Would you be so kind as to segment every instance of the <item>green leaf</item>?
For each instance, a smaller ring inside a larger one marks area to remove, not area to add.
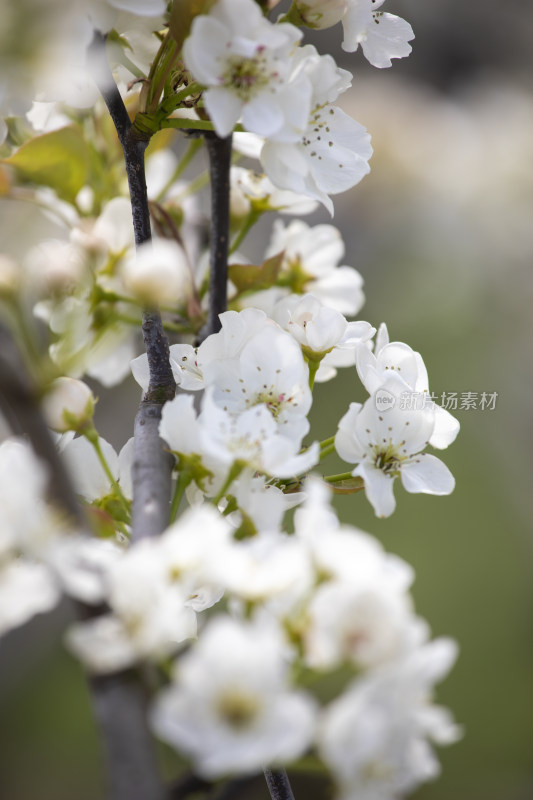
[[[89,146],[84,140],[80,130],[74,126],[68,126],[33,138],[27,142],[3,162],[14,167],[21,177],[36,184],[52,187],[62,199],[72,203],[80,189],[87,183],[92,154]]]
[[[235,286],[239,294],[248,291],[257,291],[269,288],[275,284],[281,268],[284,254],[283,250],[282,252],[266,260],[262,265],[244,264],[234,264],[229,266],[228,270],[229,278]]]

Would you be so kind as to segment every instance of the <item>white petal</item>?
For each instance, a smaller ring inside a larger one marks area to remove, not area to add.
[[[393,490],[393,478],[374,466],[370,464],[363,462],[351,474],[355,476],[358,475],[363,478],[364,482],[365,493],[375,512],[378,517],[387,517],[391,515],[395,509],[396,505]]]
[[[432,435],[429,440],[430,445],[438,449],[443,449],[449,446],[455,439],[459,433],[460,425],[459,421],[454,417],[445,409],[437,404],[434,405],[435,414],[435,427]]]
[[[204,98],[205,106],[210,116],[218,136],[225,137],[229,135],[232,131],[241,114],[243,103],[236,94],[229,89],[222,87],[208,89],[204,94]]]
[[[402,484],[409,493],[425,493],[439,495],[447,495],[453,491],[455,484],[455,479],[446,465],[436,457],[425,453],[419,455],[408,463],[403,464],[401,471]]]

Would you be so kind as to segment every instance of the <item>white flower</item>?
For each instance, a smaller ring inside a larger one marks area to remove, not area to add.
[[[191,279],[186,256],[182,248],[174,240],[155,239],[142,245],[133,253],[121,263],[121,276],[127,291],[146,305],[153,306],[178,304],[184,307],[191,292]]]
[[[351,74],[338,68],[331,56],[320,56],[312,45],[302,48],[296,71],[301,75],[306,75],[313,87],[311,110],[303,136],[296,142],[284,141],[274,136],[269,137],[261,152],[261,162],[267,174],[275,185],[319,200],[333,215],[333,203],[328,195],[343,192],[357,184],[370,171],[368,161],[372,154],[369,136],[365,128],[331,103],[351,84],[345,77]]]
[[[312,586],[313,574],[311,564],[304,547],[295,537],[283,533],[271,532],[262,532],[241,541],[236,541],[226,554],[226,558],[213,565],[215,575],[231,594],[247,602],[263,603],[281,597],[284,601],[285,595],[301,597]]]
[[[231,549],[231,526],[212,506],[204,504],[188,510],[162,534],[159,541],[166,572],[183,587],[187,598],[185,605],[198,612],[210,607],[221,598],[224,588],[224,581],[218,579],[220,563],[226,561],[227,552]]]
[[[174,579],[166,563],[159,540],[143,540],[131,548],[108,572],[108,601],[112,614],[102,616],[90,621],[72,626],[67,633],[67,643],[76,656],[92,671],[102,673],[126,668],[141,659],[159,659],[172,653],[184,640],[196,636],[196,615],[193,609],[186,605],[187,597],[183,586]]]
[[[0,444],[0,559],[13,554],[20,553],[31,556],[41,556],[49,544],[64,527],[53,510],[46,503],[48,476],[45,465],[37,459],[29,444],[21,439],[10,437]]]
[[[68,430],[76,430],[92,419],[95,403],[95,398],[90,388],[82,381],[67,377],[60,377],[53,382],[49,391],[43,399],[43,412],[49,426],[57,432],[64,432]]]
[[[214,388],[210,387],[203,398],[201,415],[193,422],[189,419],[189,431],[182,435],[181,430],[187,420],[182,413],[184,409],[188,415],[193,407],[185,408],[186,402],[179,396],[165,405],[160,433],[172,449],[179,453],[200,455],[208,469],[213,467],[216,473],[225,472],[236,462],[269,475],[288,478],[306,471],[317,463],[319,454],[318,442],[299,455],[299,444],[284,433],[284,429],[277,424],[269,408],[262,403],[232,414],[216,403],[213,396]],[[184,436],[190,439],[192,433],[193,443],[185,445]]]
[[[61,455],[65,459],[75,491],[89,502],[93,502],[101,499],[112,493],[113,489],[110,479],[100,461],[92,444],[85,437],[79,437],[64,443],[61,447]],[[130,438],[118,455],[112,446],[100,436],[98,440],[104,457],[114,479],[118,482],[125,497],[131,499],[132,495],[131,470],[133,455],[134,439]]]
[[[398,657],[423,640],[427,627],[413,615],[409,596],[397,590],[387,579],[387,574],[384,568],[380,574],[358,582],[330,581],[319,585],[307,608],[307,623],[304,635],[305,654],[307,662],[312,668],[331,669],[348,662],[364,668],[370,668]]]
[[[242,513],[246,515],[247,520],[255,527],[256,531],[265,531],[274,532],[280,530],[283,517],[286,511],[301,502],[304,494],[297,492],[286,494],[274,485],[267,483],[265,476],[255,475],[247,469],[239,477],[232,486],[232,492],[237,502],[240,513],[239,517],[242,522]]]
[[[389,374],[394,371],[402,377],[412,392],[413,400],[417,394],[422,396],[424,407],[431,408],[435,414],[435,426],[428,442],[434,447],[442,450],[454,441],[459,431],[460,424],[447,410],[430,400],[427,370],[420,354],[402,342],[390,342],[386,325],[382,324],[379,329],[374,353],[367,347],[357,347],[356,352],[356,365],[359,378],[369,393],[375,392],[383,383]]]
[[[312,360],[320,360],[327,354],[336,349],[355,350],[357,345],[367,341],[374,335],[375,329],[367,322],[348,322],[340,312],[325,305],[312,294],[301,295],[292,295],[279,301],[274,308],[272,314],[273,319],[291,334],[299,343],[305,356]]]
[[[335,776],[338,783],[342,800],[368,800],[403,797],[421,783],[435,777],[439,771],[439,765],[428,740],[441,744],[453,743],[460,735],[460,729],[456,726],[447,710],[431,704],[431,693],[434,684],[448,672],[456,657],[457,647],[451,639],[439,639],[416,649],[404,658],[394,662],[355,682],[326,709],[319,732],[318,743],[320,754]]]
[[[285,226],[281,220],[276,220],[274,224],[271,239],[266,252],[267,258],[283,251],[283,259],[280,274],[291,287],[292,292],[303,293],[308,292],[313,294],[325,305],[347,316],[355,316],[366,301],[362,290],[363,279],[357,270],[350,266],[337,266],[345,252],[345,247],[339,230],[331,225],[323,224],[311,226],[299,220],[294,220]],[[275,301],[287,295],[290,290],[275,287],[272,291]]]
[[[218,0],[208,14],[195,16],[190,33],[183,47],[184,62],[196,80],[208,89],[203,93],[205,105],[219,136],[227,136],[241,116],[244,128],[265,136],[278,135],[284,140],[294,140],[302,135],[309,114],[311,88],[306,77],[301,76],[289,82],[292,53],[302,33],[290,24],[274,25],[265,19],[254,0]]]
[[[50,571],[42,564],[34,563],[23,558],[11,560],[0,567],[0,636],[13,628],[23,624],[36,614],[48,611],[55,607],[60,598],[60,593],[57,585]]]
[[[231,191],[231,202],[232,214],[242,216],[250,212],[250,208],[277,211],[282,214],[289,214],[300,215],[312,213],[318,205],[316,201],[310,199],[306,196],[277,188],[266,175],[257,173],[242,167],[232,166],[230,171]]]
[[[373,66],[381,68],[390,67],[392,58],[402,58],[408,56],[412,49],[408,42],[415,37],[411,25],[401,18],[378,10],[383,4],[385,0],[348,0],[348,8],[342,20],[344,33],[343,49],[348,52],[355,52],[360,43],[365,57]]]
[[[279,433],[295,442],[298,447],[309,428],[307,416],[312,403],[312,396],[308,385],[309,373],[300,348],[292,337],[272,322],[270,326],[266,326],[250,337],[237,357],[210,361],[204,367],[204,378],[208,386],[213,386],[213,397],[216,404],[231,414],[238,414],[261,404],[267,408],[278,427]]]
[[[408,492],[444,495],[452,492],[455,484],[452,474],[440,459],[422,452],[429,442],[435,426],[435,414],[433,409],[410,410],[401,408],[400,398],[409,386],[396,374],[392,374],[364,404],[352,403],[348,411],[340,421],[335,440],[335,448],[343,460],[358,464],[351,474],[363,478],[366,495],[378,516],[387,517],[394,511],[395,505],[393,482],[396,477],[401,477],[402,484]]]
[[[175,683],[160,693],[152,710],[152,724],[157,735],[181,751],[191,755],[197,772],[210,778],[234,772],[241,774],[255,771],[268,764],[291,761],[305,751],[312,739],[315,714],[315,705],[308,695],[290,689],[284,654],[284,644],[276,627],[236,622],[226,617],[217,617],[208,624],[196,646],[182,657],[177,666]]]

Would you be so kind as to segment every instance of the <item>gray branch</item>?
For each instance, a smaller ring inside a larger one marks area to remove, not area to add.
[[[219,316],[227,307],[227,293],[230,204],[230,174],[232,147],[232,136],[221,138],[213,133],[209,132],[204,135],[209,159],[211,193],[210,269],[209,274],[209,306],[208,321],[200,332],[198,342],[200,343],[208,336],[219,331],[221,327]]]

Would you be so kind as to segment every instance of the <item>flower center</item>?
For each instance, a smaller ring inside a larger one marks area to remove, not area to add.
[[[222,81],[224,86],[232,89],[245,102],[250,100],[257,92],[266,87],[273,78],[278,77],[276,72],[269,74],[266,60],[259,51],[258,55],[248,58],[238,55],[230,55],[226,61],[226,69],[222,77]]]
[[[220,696],[217,705],[218,712],[225,722],[231,727],[238,730],[248,727],[253,721],[260,709],[257,697],[234,690],[228,690]]]
[[[381,447],[375,446],[375,458],[374,463],[376,467],[392,477],[394,476],[398,476],[401,465],[401,462],[405,459],[399,455],[396,447],[389,443],[384,449]]]

